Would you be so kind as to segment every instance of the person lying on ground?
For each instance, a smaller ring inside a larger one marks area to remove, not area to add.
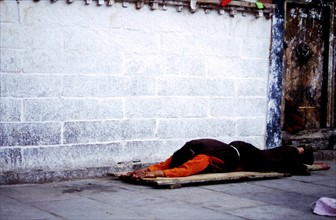
[[[285,146],[264,150],[260,150],[251,144],[241,141],[234,141],[228,144],[222,142],[214,139],[197,139],[188,142],[165,161],[145,168],[129,172],[123,176],[137,179],[144,178],[167,177],[183,177],[201,173],[214,173],[240,171],[271,172],[275,172],[288,173],[294,175],[310,175],[306,165],[310,165],[314,163],[313,150],[310,146],[291,147]]]

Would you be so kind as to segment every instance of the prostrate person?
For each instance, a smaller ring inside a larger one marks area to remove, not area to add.
[[[309,175],[306,164],[310,165],[314,163],[313,150],[310,146],[291,147],[285,146],[264,150],[260,150],[251,144],[241,141],[234,141],[228,144],[222,142],[214,139],[197,139],[188,142],[165,161],[157,164],[154,164],[146,168],[129,172],[124,176],[138,179],[139,178],[172,177],[183,177],[201,173],[213,173],[239,171],[274,172],[289,173],[295,175]]]

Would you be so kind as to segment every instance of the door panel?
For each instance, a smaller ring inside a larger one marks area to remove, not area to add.
[[[305,124],[305,129],[322,128],[326,126],[327,111],[328,83],[328,57],[330,14],[328,7],[311,4],[287,3],[286,6],[285,40],[284,61],[284,98],[294,104],[299,108]]]

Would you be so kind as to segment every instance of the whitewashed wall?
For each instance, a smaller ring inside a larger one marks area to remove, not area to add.
[[[85,167],[113,166],[119,162],[139,160],[145,163],[165,159],[187,140],[204,137],[213,137],[227,142],[238,139],[248,141],[260,148],[265,148],[270,46],[272,21],[265,18],[256,18],[253,14],[230,16],[226,13],[220,16],[216,10],[206,15],[203,10],[193,14],[186,10],[179,12],[169,6],[167,11],[149,9],[147,5],[138,11],[131,3],[127,9],[118,3],[111,7],[105,6],[87,5],[78,0],[71,4],[61,0],[52,3],[48,0],[36,2],[28,0],[22,1],[2,0],[1,5],[1,93],[0,112],[1,116],[0,172],[40,169],[47,170],[64,170]]]

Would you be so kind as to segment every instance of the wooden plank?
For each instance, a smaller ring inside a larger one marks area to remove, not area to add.
[[[168,187],[172,189],[179,188],[183,185],[189,184],[202,183],[230,182],[235,181],[255,180],[260,179],[264,179],[285,177],[290,176],[289,174],[274,172],[253,172],[242,171],[238,172],[218,173],[199,174],[185,177],[174,177],[176,178],[168,177],[146,178],[139,179],[135,179],[128,177],[122,177],[122,173],[108,173],[108,175],[117,178],[133,183],[141,183],[146,185],[163,186]],[[330,168],[330,166],[323,162],[317,162],[312,165],[307,165],[309,171],[326,170]]]
[[[230,172],[228,173],[218,173],[202,174],[194,175],[186,177],[170,178],[164,178],[160,177],[156,178],[142,178],[141,181],[150,184],[159,186],[182,185],[186,184],[201,183],[206,183],[226,181],[241,180],[247,180],[265,178],[274,178],[283,177],[286,175],[282,173],[272,172],[263,173],[259,172]]]
[[[219,173],[199,174],[186,177],[178,177],[174,178],[170,177],[145,178],[137,179],[132,178],[123,176],[119,173],[110,173],[108,174],[116,179],[120,179],[126,182],[137,184],[141,184],[162,187],[166,187],[172,189],[180,188],[183,185],[199,184],[206,183],[227,182],[252,180],[261,179],[277,178],[284,177],[288,176],[288,174],[273,172],[231,172],[227,173]]]

